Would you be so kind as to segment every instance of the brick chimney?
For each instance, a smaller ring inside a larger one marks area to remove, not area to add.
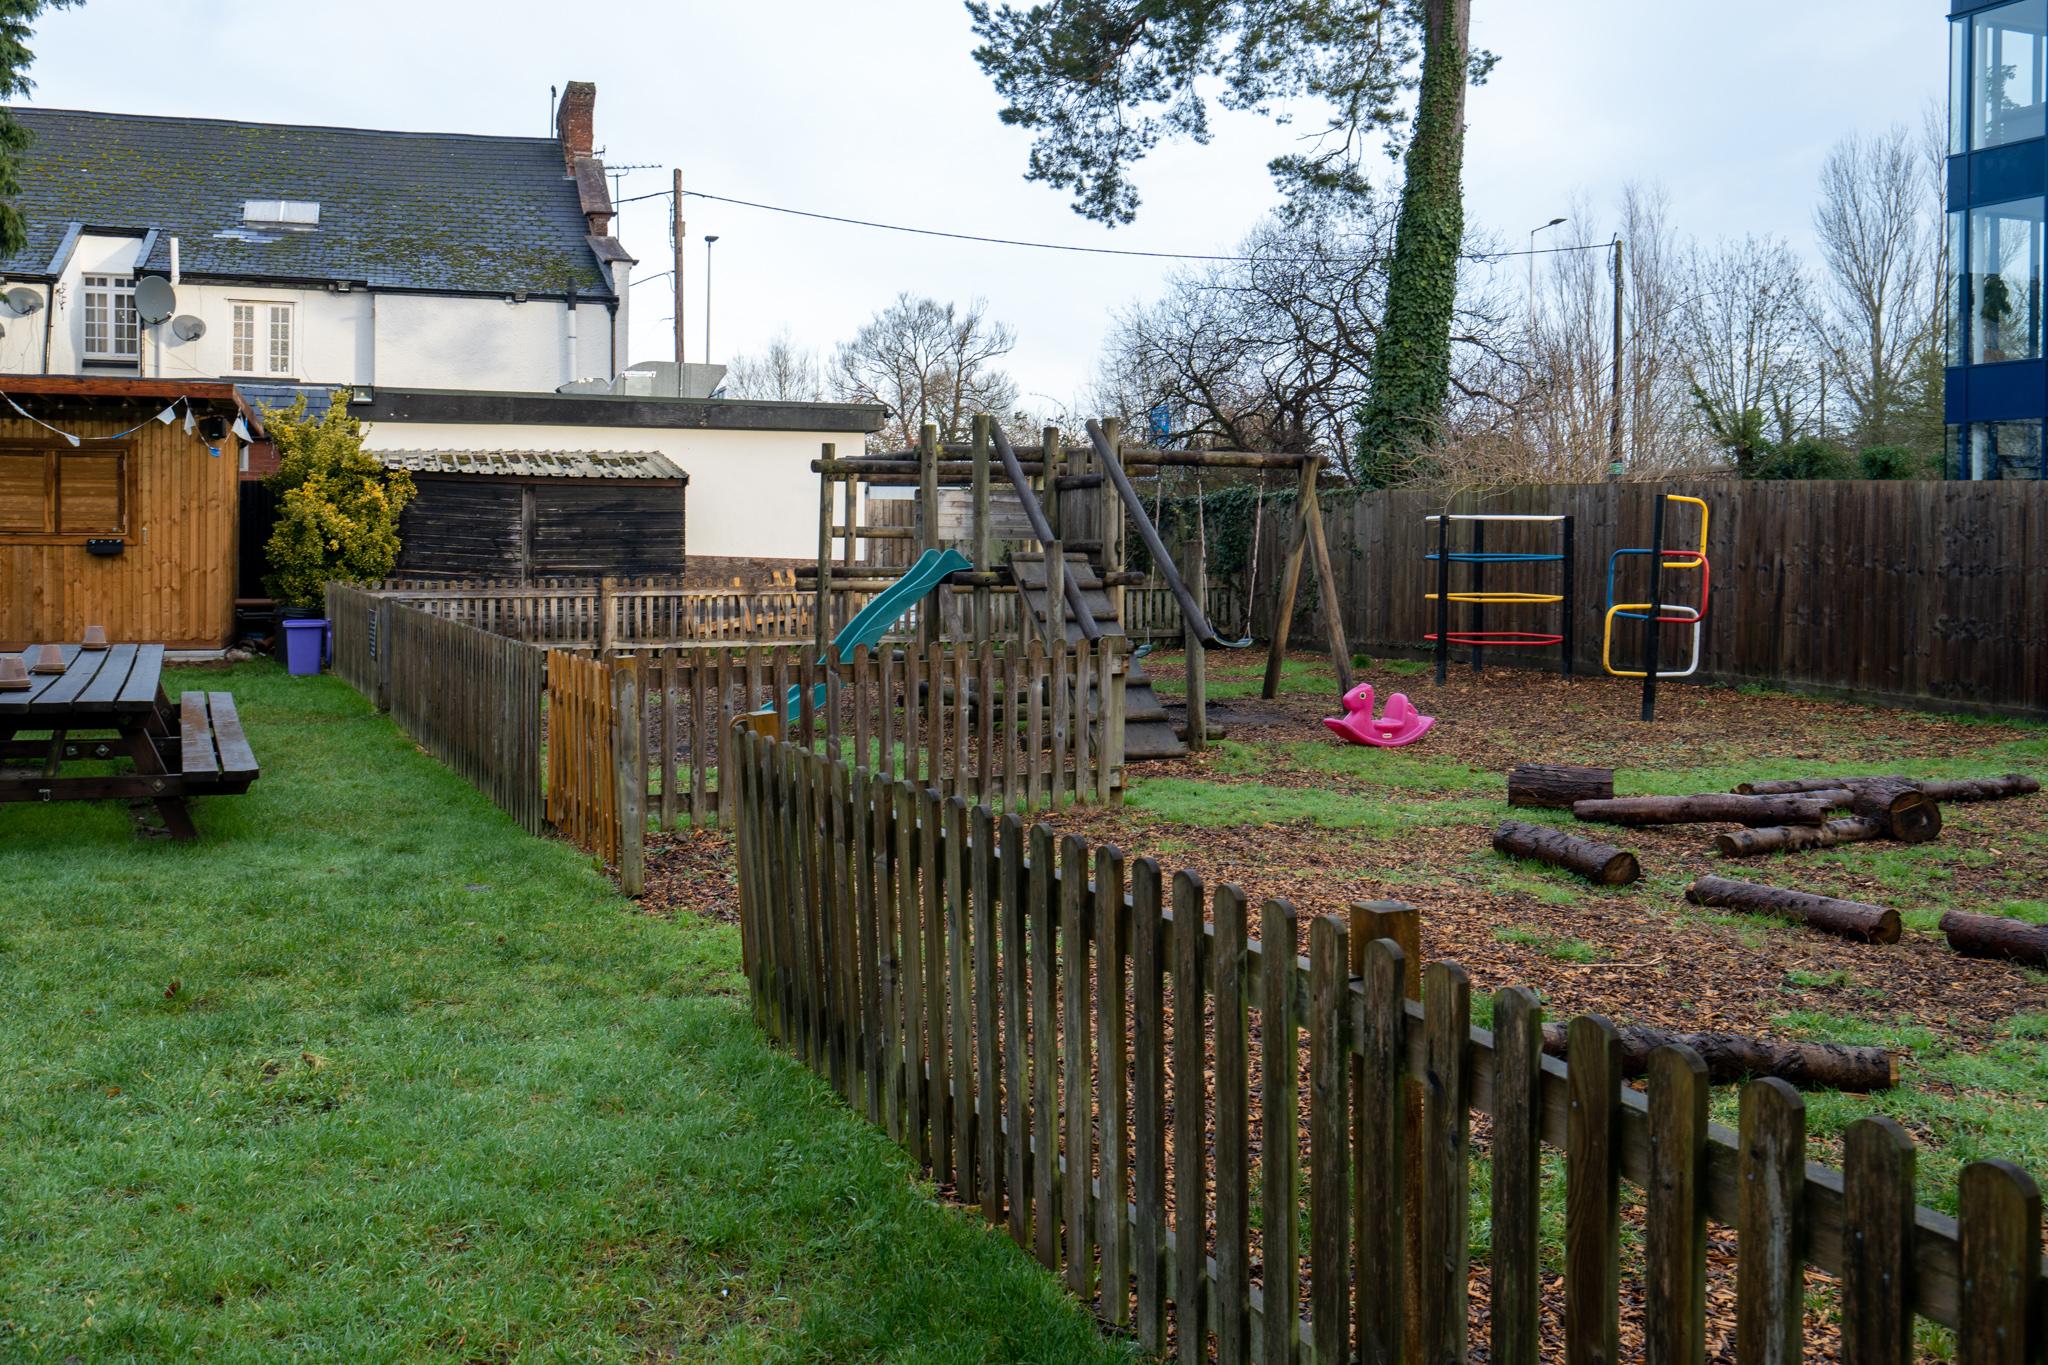
[[[594,107],[596,88],[592,82],[568,82],[557,107],[556,122],[558,139],[564,155],[565,173],[575,175],[577,159],[591,157],[594,150]]]

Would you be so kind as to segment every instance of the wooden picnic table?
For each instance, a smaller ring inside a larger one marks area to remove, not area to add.
[[[187,691],[174,707],[162,689],[163,645],[128,643],[93,649],[74,644],[61,645],[63,672],[30,672],[26,690],[0,690],[0,802],[125,799],[151,801],[171,836],[182,840],[197,837],[186,799],[195,795],[244,793],[260,773],[229,692]],[[67,775],[66,764],[126,760],[128,771]],[[32,646],[20,656],[31,665],[40,653]]]

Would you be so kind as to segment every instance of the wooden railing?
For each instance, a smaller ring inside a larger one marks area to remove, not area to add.
[[[1860,1118],[1846,1132],[1844,1173],[1807,1163],[1802,1098],[1781,1080],[1754,1080],[1741,1091],[1741,1134],[1708,1123],[1706,1067],[1682,1046],[1651,1055],[1646,1094],[1624,1086],[1616,1030],[1597,1015],[1571,1020],[1566,1063],[1542,1056],[1542,1012],[1532,991],[1511,987],[1493,997],[1493,1030],[1472,1027],[1468,975],[1452,962],[1419,969],[1414,911],[1387,902],[1309,919],[1278,899],[1259,907],[1256,938],[1244,895],[1050,830],[753,734],[740,741],[738,842],[744,963],[757,1019],[933,1172],[1150,1352],[1176,1338],[1181,1361],[1318,1362],[1466,1359],[1472,1114],[1489,1116],[1491,1237],[1488,1359],[1530,1365],[1556,1348],[1538,1336],[1546,1291],[1560,1296],[1566,1361],[1700,1361],[1711,1321],[1745,1362],[1799,1360],[1807,1266],[1837,1277],[1843,1360],[1893,1364],[1914,1359],[1915,1315],[1954,1330],[1962,1362],[2039,1362],[2043,1352],[2040,1202],[2018,1166],[1979,1160],[1961,1171],[1958,1221],[1915,1205],[1912,1140],[1887,1117]],[[1547,1280],[1539,1258],[1544,1146],[1564,1152],[1563,1278]],[[1622,1355],[1621,1213],[1625,1184],[1640,1190],[1642,1278]],[[1708,1291],[1708,1221],[1734,1228],[1738,1256]]]
[[[800,714],[787,728],[791,739],[964,795],[996,807],[1035,809],[1079,800],[1108,801],[1121,789],[1124,654],[1087,643],[1051,656],[1036,642],[1027,647],[949,645],[858,650],[850,662],[832,669],[818,664],[807,646],[693,647],[639,653],[642,725],[651,759],[649,806],[658,825],[733,823],[735,806],[726,794],[722,760],[736,721],[796,694]]]
[[[607,863],[617,863],[622,839],[617,764],[621,756],[615,721],[612,665],[606,661],[559,650],[546,653],[547,721],[547,769],[546,800],[547,820],[571,842]]]

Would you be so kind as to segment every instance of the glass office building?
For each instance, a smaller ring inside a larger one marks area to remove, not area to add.
[[[1947,250],[1950,310],[1946,323],[1945,415],[1950,473],[1968,479],[2039,479],[2048,476],[2048,446],[2042,435],[2048,415],[2048,355],[2044,355],[2044,200],[2048,185],[2048,0],[1951,0]]]

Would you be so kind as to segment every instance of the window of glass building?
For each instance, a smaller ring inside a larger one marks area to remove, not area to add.
[[[1967,311],[1968,292],[1966,275],[1967,261],[1965,237],[1968,214],[1962,210],[1947,214],[1946,230],[1947,234],[1945,302],[1946,365],[1959,366],[1966,363]]]
[[[1971,364],[1981,364],[2041,358],[2042,353],[2043,200],[2036,198],[1970,209],[1969,246],[1968,347]]]
[[[1962,453],[1963,477],[1979,480],[2035,480],[2043,478],[2043,424],[2039,418],[2016,421],[1972,423],[1967,428],[1966,448]]]
[[[2048,0],[2019,0],[1975,15],[1971,23],[1973,40],[1969,71],[1970,147],[1980,149],[2043,136],[2048,130],[2043,111],[2048,111],[2048,91],[2044,91],[2044,58],[2048,58]]]
[[[1968,77],[1970,22],[1967,17],[1950,22],[1949,100],[1949,153],[1958,154],[1968,150]]]

